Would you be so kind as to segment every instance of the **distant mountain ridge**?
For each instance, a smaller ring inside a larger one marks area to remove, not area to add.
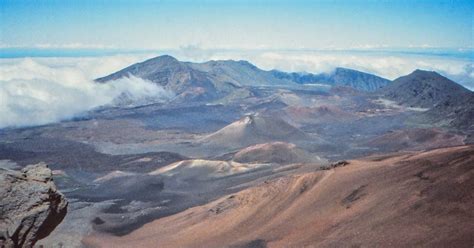
[[[130,66],[104,77],[96,79],[97,82],[102,83],[131,75],[151,81],[175,92],[178,97],[201,100],[217,99],[226,96],[238,88],[256,86],[277,86],[282,85],[289,86],[293,85],[317,83],[331,85],[343,85],[352,87],[359,90],[368,91],[373,91],[388,84],[390,81],[377,76],[349,69],[341,68],[337,68],[332,74],[289,73],[278,71],[267,71],[260,69],[247,61],[222,60],[200,63],[182,62],[171,56],[167,55],[163,55]]]
[[[146,61],[134,64],[119,71],[104,77],[96,79],[97,82],[103,83],[132,75],[144,79],[148,80],[176,93],[176,94],[189,98],[200,99],[198,98],[209,99],[216,98],[221,91],[225,91],[225,85],[218,85],[214,82],[212,82],[210,77],[206,73],[193,69],[186,64],[179,61],[173,57],[168,55],[164,55],[147,60]]]
[[[329,73],[314,74],[310,73],[295,73],[297,72],[289,73],[283,72],[276,70],[271,71],[275,77],[282,79],[290,80],[300,84],[312,84],[317,83],[322,84],[326,84],[334,86],[348,86],[358,90],[367,91],[374,91],[383,87],[389,84],[390,80],[371,74],[351,69],[344,68],[338,67],[333,72]]]
[[[474,92],[469,90],[449,79],[433,71],[416,70],[410,74],[397,78],[389,85],[374,93],[394,101],[400,104],[412,107],[418,107],[430,109],[423,114],[430,122],[445,126],[450,126],[459,129],[467,129],[474,130]]]
[[[402,104],[414,107],[430,108],[441,103],[456,104],[463,99],[461,98],[472,96],[472,92],[451,80],[433,71],[415,70],[411,74],[397,78],[389,85],[379,90],[382,95],[390,99],[398,102]]]

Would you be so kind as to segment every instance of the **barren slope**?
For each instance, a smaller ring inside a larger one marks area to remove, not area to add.
[[[451,147],[420,153],[409,153],[351,161],[349,165],[333,169],[280,178],[220,199],[205,205],[192,208],[178,214],[154,221],[127,235],[120,237],[105,236],[97,233],[87,238],[84,242],[93,247],[304,247],[337,247],[346,246],[411,247],[415,246],[436,247],[472,247],[474,241],[474,146]]]
[[[454,146],[464,145],[465,136],[455,134],[446,132],[440,129],[432,128],[413,128],[415,129],[396,130],[379,136],[366,143],[370,146],[376,147],[381,151],[391,151],[414,150],[422,150]]]

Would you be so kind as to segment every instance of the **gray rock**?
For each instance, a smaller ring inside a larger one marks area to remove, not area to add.
[[[67,212],[67,207],[68,203],[62,194],[58,192],[56,187],[52,180],[52,171],[43,163],[34,165],[30,165],[18,171],[0,169],[0,247],[32,247],[38,240],[47,237],[62,220]]]

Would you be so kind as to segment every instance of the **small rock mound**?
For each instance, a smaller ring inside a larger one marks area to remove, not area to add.
[[[0,247],[33,247],[38,240],[47,237],[63,219],[67,212],[67,207],[68,203],[60,192],[58,192],[55,185],[52,180],[52,171],[43,163],[34,165],[30,165],[24,168],[20,171],[6,170],[0,169]]]

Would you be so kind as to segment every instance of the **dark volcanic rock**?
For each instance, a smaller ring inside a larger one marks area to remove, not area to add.
[[[153,152],[140,154],[118,155],[111,155],[98,152],[90,145],[75,141],[58,139],[43,137],[34,137],[26,139],[21,139],[8,143],[0,143],[0,160],[9,160],[14,161],[22,166],[43,162],[47,163],[51,169],[57,169],[92,170],[96,172],[108,172],[114,170],[127,170],[137,172],[146,172],[154,170],[158,166],[163,166],[178,161],[186,159],[187,158],[176,153],[166,152]],[[139,161],[145,157],[150,158],[150,161]]]
[[[20,171],[0,170],[0,247],[32,247],[39,239],[46,238],[62,220],[66,214],[68,203],[60,192],[58,192],[55,185],[52,180],[52,171],[43,163],[33,165],[29,165]]]

